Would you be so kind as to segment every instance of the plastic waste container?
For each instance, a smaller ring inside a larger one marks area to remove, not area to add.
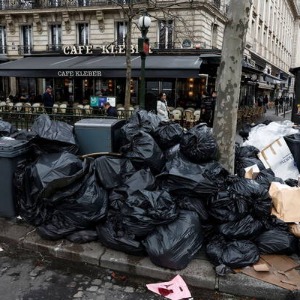
[[[89,119],[83,119],[75,123],[74,126],[75,137],[79,148],[79,154],[83,155],[88,154],[100,152],[119,152],[119,150],[122,145],[121,128],[126,122],[126,120],[104,118],[100,119],[93,118]]]
[[[13,180],[14,173],[19,165],[26,163],[26,157],[30,148],[28,141],[1,139],[0,140],[0,172],[1,176],[0,185],[0,217],[12,217],[16,216],[16,203],[15,191],[14,187]]]
[[[294,158],[296,164],[299,171],[300,173],[300,131],[299,133],[286,136],[284,138]]]

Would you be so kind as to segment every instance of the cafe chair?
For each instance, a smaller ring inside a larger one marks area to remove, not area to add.
[[[198,109],[194,111],[194,116],[195,122],[197,125],[200,121],[201,113],[201,111],[202,110]]]
[[[55,103],[54,105],[53,103],[52,112],[53,114],[57,114],[58,112],[59,105]]]
[[[182,111],[177,109],[174,109],[171,113],[171,120],[182,125]]]
[[[15,104],[15,109],[17,112],[21,112],[23,108],[23,103],[21,102],[19,102]]]

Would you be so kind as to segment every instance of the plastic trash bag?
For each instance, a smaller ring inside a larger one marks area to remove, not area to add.
[[[155,178],[149,169],[143,169],[136,172],[130,177],[125,180],[123,184],[117,187],[110,193],[109,197],[109,201],[110,207],[118,211],[119,211],[128,197],[138,191],[147,190],[151,191],[156,189]]]
[[[259,260],[259,251],[257,247],[254,243],[249,240],[245,240],[233,241],[228,242],[222,235],[215,235],[209,242],[206,247],[206,253],[211,262],[216,266],[223,264],[233,269],[245,267],[251,265],[255,263]]]
[[[267,189],[255,181],[249,179],[241,178],[235,182],[228,187],[229,193],[232,195],[230,196],[238,199],[242,199],[246,200],[249,206],[249,211],[252,215],[258,219],[271,215],[272,204],[272,200]]]
[[[296,237],[292,234],[286,231],[275,229],[271,229],[260,234],[254,241],[262,254],[283,254],[290,255],[297,252],[297,245],[298,241]]]
[[[8,122],[0,120],[0,137],[6,137],[10,136],[18,131],[15,127],[16,126],[14,126]]]
[[[95,164],[96,172],[101,184],[104,188],[109,189],[116,187],[122,184],[126,179],[126,178],[131,176],[136,171],[132,164],[130,160],[126,158],[119,158],[107,155],[108,156],[103,156],[96,158],[94,164]]]
[[[218,185],[216,179],[215,173],[209,170],[215,170],[215,162],[208,163],[202,164],[195,164],[189,161],[185,158],[181,156],[177,156],[177,157],[166,163],[164,172],[157,176],[157,183],[161,188],[166,189],[171,193],[174,193],[184,195],[210,195],[218,191]],[[218,174],[222,177],[223,176],[222,172]]]
[[[147,112],[146,110],[135,110],[128,121],[125,125],[121,127],[121,134],[129,143],[135,135],[140,131],[146,132],[150,134],[152,134],[158,126],[160,122],[160,121],[159,117],[151,112]]]
[[[146,253],[145,248],[141,242],[135,239],[135,235],[127,231],[122,224],[119,217],[115,215],[110,215],[104,224],[101,223],[97,225],[96,229],[97,231],[99,241],[106,247],[132,255],[144,256]]]
[[[176,197],[176,202],[179,208],[183,210],[187,210],[196,212],[198,215],[202,223],[202,221],[204,222],[209,220],[209,215],[206,209],[204,202],[200,197],[180,196],[178,197]]]
[[[177,219],[167,225],[157,226],[153,232],[147,236],[143,243],[151,261],[156,265],[162,267],[176,270],[180,270],[185,268],[195,256],[202,247],[203,237],[201,230],[201,224],[197,213],[190,211],[181,210]]]
[[[221,223],[240,220],[241,219],[248,214],[249,210],[249,206],[246,200],[242,198],[235,197],[231,197],[230,193],[227,191],[221,191],[216,194],[212,195],[207,201],[207,210],[209,214],[217,223]]]
[[[85,243],[94,241],[98,240],[98,235],[96,230],[92,230],[86,229],[88,230],[83,230],[77,231],[67,236],[66,237],[67,240],[74,243]]]
[[[258,220],[256,220],[250,215],[248,215],[242,219],[237,221],[233,221],[222,224],[218,226],[219,230],[219,232],[227,238],[232,240],[241,239],[251,239],[257,237],[262,231],[264,227],[263,226],[262,222]]]
[[[135,168],[140,169],[149,167],[154,174],[159,174],[163,168],[165,164],[165,160],[163,154],[163,153],[151,135],[145,132],[139,131],[132,139],[130,143],[120,148],[121,153],[126,157],[130,159]]]
[[[275,176],[274,172],[270,169],[265,169],[260,171],[254,180],[266,189],[269,190],[270,186],[272,182],[279,182],[283,184],[284,184],[284,181],[280,178]]]
[[[186,133],[183,136],[180,143],[180,150],[191,162],[198,163],[208,162],[217,158],[218,149],[216,141],[212,134],[211,128],[207,127],[205,123],[201,123],[193,127]]]
[[[142,191],[138,191],[133,194],[129,196],[124,204],[121,208],[122,221],[126,229],[137,236],[141,237],[145,236],[155,229],[156,226],[159,225],[169,223],[176,219],[178,215],[177,207],[175,203],[168,192],[164,191],[148,191],[144,190]]]
[[[73,126],[61,121],[52,121],[47,114],[42,114],[35,120],[33,124],[31,130],[38,136],[33,140],[37,147],[36,152],[45,152],[47,153],[67,151],[74,154],[78,154],[78,149],[73,132]]]
[[[180,124],[173,122],[161,122],[153,134],[153,136],[155,140],[162,150],[165,150],[171,148],[180,142],[183,135],[183,129],[180,125]]]

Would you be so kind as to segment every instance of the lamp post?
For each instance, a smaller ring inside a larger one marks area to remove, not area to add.
[[[145,67],[146,55],[148,54],[149,50],[149,41],[147,37],[148,30],[151,24],[151,20],[149,16],[145,13],[139,18],[138,24],[143,38],[139,38],[138,45],[139,50],[141,58],[141,74],[140,81],[139,98],[139,102],[140,108],[145,108]]]

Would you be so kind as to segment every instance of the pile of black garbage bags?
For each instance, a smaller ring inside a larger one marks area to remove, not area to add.
[[[123,142],[118,155],[114,154],[95,157],[82,157],[78,155],[78,148],[72,126],[62,122],[50,120],[47,115],[41,115],[35,122],[30,132],[16,132],[11,135],[18,139],[28,139],[31,144],[31,159],[16,171],[14,181],[17,193],[19,214],[28,223],[35,226],[41,237],[50,240],[66,239],[76,243],[98,241],[105,246],[129,254],[143,256],[147,255],[155,265],[176,270],[184,269],[200,250],[205,250],[206,254],[220,274],[225,270],[243,267],[257,262],[261,254],[288,254],[298,253],[298,239],[289,232],[287,224],[271,215],[272,202],[268,190],[272,181],[284,182],[280,178],[276,178],[271,170],[266,170],[257,157],[259,151],[253,146],[242,147],[236,144],[235,175],[230,175],[218,161],[218,147],[210,129],[203,122],[188,130],[183,129],[177,122],[160,122],[156,114],[138,109],[121,129]],[[245,179],[245,168],[256,163],[262,171],[255,180]],[[297,184],[290,179],[286,184],[293,185]]]

